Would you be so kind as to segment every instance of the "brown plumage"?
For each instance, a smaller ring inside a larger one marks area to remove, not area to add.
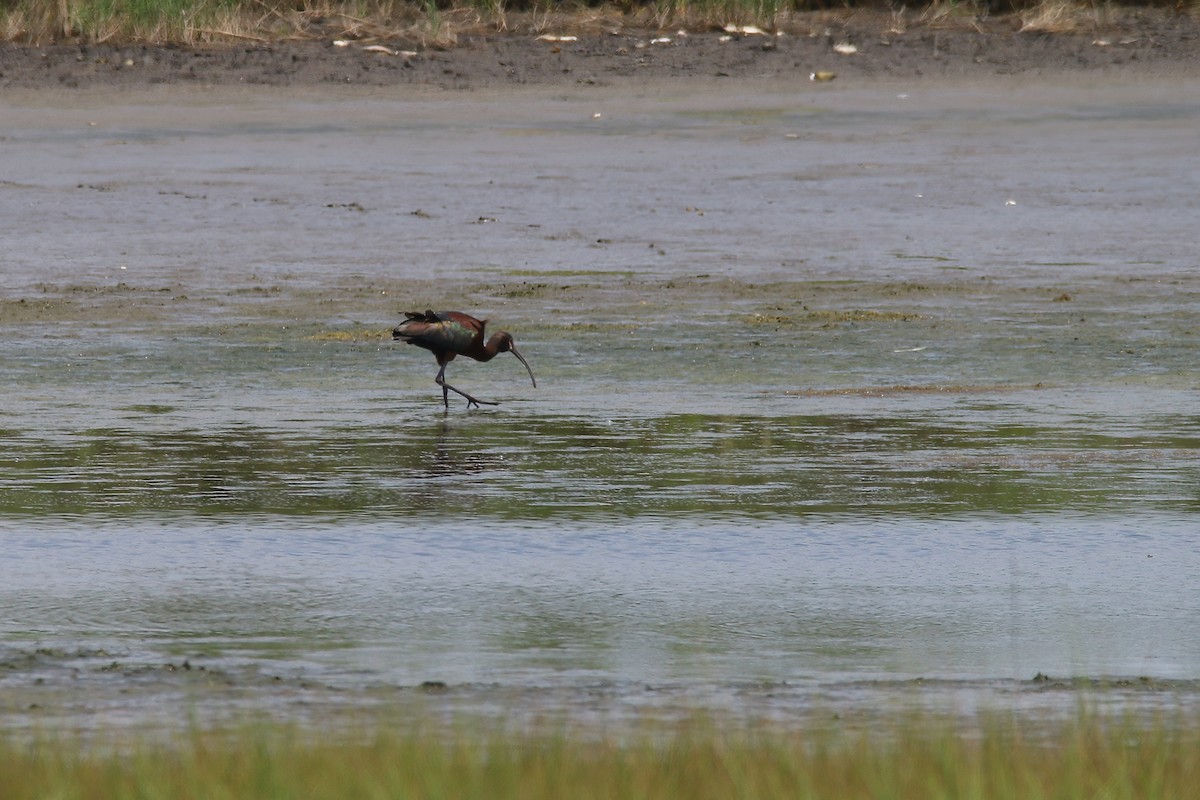
[[[445,382],[444,375],[447,364],[459,355],[485,362],[504,352],[512,352],[528,370],[535,389],[537,384],[532,371],[525,359],[517,350],[511,334],[502,330],[484,341],[484,332],[487,320],[481,320],[461,312],[451,311],[435,312],[428,310],[424,312],[405,312],[406,320],[393,330],[393,338],[430,350],[436,358],[440,368],[435,380],[442,388],[444,404],[449,408],[448,393],[453,391],[467,399],[469,408],[483,404],[496,405],[496,401],[481,401]]]

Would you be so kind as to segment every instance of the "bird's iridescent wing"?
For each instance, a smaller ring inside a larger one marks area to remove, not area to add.
[[[482,336],[484,328],[483,322],[460,312],[405,312],[406,320],[394,329],[393,337],[436,352],[461,353],[469,351]]]

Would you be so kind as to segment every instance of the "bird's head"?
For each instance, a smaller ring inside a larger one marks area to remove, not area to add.
[[[506,331],[501,331],[493,335],[492,340],[496,343],[496,353],[510,352],[520,360],[527,370],[531,378],[532,384],[536,389],[536,379],[528,363],[516,348],[514,340],[511,334]]]

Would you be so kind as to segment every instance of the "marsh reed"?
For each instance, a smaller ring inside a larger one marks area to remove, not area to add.
[[[363,40],[403,39],[438,44],[452,44],[459,32],[541,32],[552,27],[567,30],[611,30],[620,27],[705,30],[736,24],[778,30],[807,24],[796,20],[808,15],[878,13],[911,20],[910,24],[967,24],[997,13],[1014,13],[1021,29],[1041,32],[1072,31],[1105,15],[1109,0],[925,0],[911,5],[887,0],[844,0],[833,5],[825,0],[0,0],[0,40],[33,43],[67,41],[163,44],[264,43],[294,39],[327,39],[346,37]],[[1133,5],[1163,3],[1169,0],[1129,0]],[[1189,7],[1196,7],[1200,0],[1187,0]]]

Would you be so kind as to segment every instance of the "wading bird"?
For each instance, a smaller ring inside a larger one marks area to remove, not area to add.
[[[435,312],[428,310],[424,312],[405,312],[406,320],[393,330],[393,338],[427,349],[433,353],[440,368],[435,380],[442,388],[444,404],[449,408],[448,392],[453,391],[467,399],[469,409],[473,404],[478,408],[481,404],[498,405],[493,401],[481,401],[445,382],[444,377],[446,365],[460,354],[481,362],[489,361],[499,353],[512,352],[526,368],[536,389],[537,383],[532,371],[525,359],[516,349],[512,335],[505,331],[496,332],[485,343],[484,331],[487,320],[480,320],[464,313],[452,311]]]

